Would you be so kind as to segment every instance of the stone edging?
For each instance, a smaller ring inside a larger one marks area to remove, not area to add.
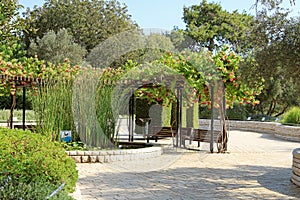
[[[266,133],[274,134],[276,137],[287,140],[292,141],[300,142],[300,127],[283,125],[279,123],[271,122],[248,121],[240,121],[230,120],[228,123],[230,129],[243,130],[259,132]],[[211,120],[205,119],[200,119],[199,122],[200,127],[209,127],[210,121]],[[215,123],[216,125],[216,129],[218,129],[218,122],[216,119]]]
[[[138,160],[156,157],[161,155],[163,151],[161,147],[145,147],[147,148],[132,149],[112,150],[90,151],[66,151],[68,156],[72,158],[76,163],[97,163],[95,162],[104,163],[120,161]]]
[[[292,172],[291,181],[298,186],[300,186],[300,148],[298,148],[293,151],[293,159]]]

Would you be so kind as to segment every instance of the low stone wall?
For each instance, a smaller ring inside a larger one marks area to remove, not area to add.
[[[291,141],[295,141],[300,142],[300,127],[290,126],[281,125],[280,123],[269,122],[249,121],[241,121],[229,120],[231,121],[227,121],[227,125],[230,129],[241,130],[253,131],[258,132],[274,134],[276,137]],[[208,119],[200,119],[199,122],[200,128],[210,128],[210,120]],[[220,125],[219,120],[215,120],[215,126],[216,130],[219,129]]]
[[[120,161],[139,160],[156,157],[161,155],[163,151],[161,147],[145,147],[147,148],[132,149],[112,150],[90,151],[67,151],[68,156],[75,160],[76,163],[95,163],[97,162],[102,163],[106,163]]]
[[[282,125],[280,124],[276,126],[275,135],[276,137],[281,138],[286,140],[300,142],[300,127],[290,126]]]
[[[298,148],[293,151],[293,159],[292,172],[291,181],[295,184],[299,186],[300,186],[300,149]]]

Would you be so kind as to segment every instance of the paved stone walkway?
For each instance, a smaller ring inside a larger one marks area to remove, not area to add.
[[[209,148],[208,144],[201,146],[200,151],[194,151],[178,149],[165,148],[165,153],[160,157],[147,160],[122,162],[103,164],[77,164],[79,172],[78,190],[74,195],[76,199],[91,200],[97,199],[110,200],[177,200],[182,199],[187,200],[210,199],[300,199],[300,189],[293,185],[290,181],[292,157],[292,150],[299,147],[299,143],[286,141],[275,138],[273,135],[242,131],[231,131],[229,138],[228,153],[224,154],[211,154],[207,152]]]

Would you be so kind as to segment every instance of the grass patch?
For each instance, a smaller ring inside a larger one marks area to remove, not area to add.
[[[10,114],[10,110],[2,109],[4,110],[0,110],[0,121],[4,121],[6,122],[9,118]],[[33,110],[26,110],[25,112],[25,116],[26,120],[36,120],[35,114]],[[14,110],[13,115],[15,118],[16,116],[18,120],[21,121],[22,119],[23,114],[23,110]]]

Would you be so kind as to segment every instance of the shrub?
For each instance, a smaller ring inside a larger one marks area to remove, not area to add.
[[[240,105],[236,103],[235,105],[234,103],[234,107],[227,110],[227,115],[228,119],[233,120],[245,120],[247,119],[247,115],[248,115],[247,111],[244,105]]]
[[[14,183],[21,183],[26,185],[40,181],[56,185],[66,183],[64,190],[71,193],[74,189],[78,178],[78,174],[76,170],[76,166],[74,161],[66,155],[65,151],[59,143],[54,143],[50,141],[46,137],[29,131],[25,131],[16,129],[0,128],[0,147],[1,145],[0,154],[0,182],[4,180],[8,177],[10,177]]]
[[[8,200],[23,199],[38,200],[45,199],[48,197],[55,191],[60,187],[60,184],[55,185],[47,182],[37,181],[26,184],[17,182],[14,182],[8,179],[7,182],[4,182],[0,183],[0,198]],[[60,191],[50,198],[53,200],[57,199],[62,200],[69,200],[74,199],[65,191]]]
[[[300,124],[300,107],[295,107],[291,108],[287,113],[285,113],[283,118],[282,123],[291,124]]]

